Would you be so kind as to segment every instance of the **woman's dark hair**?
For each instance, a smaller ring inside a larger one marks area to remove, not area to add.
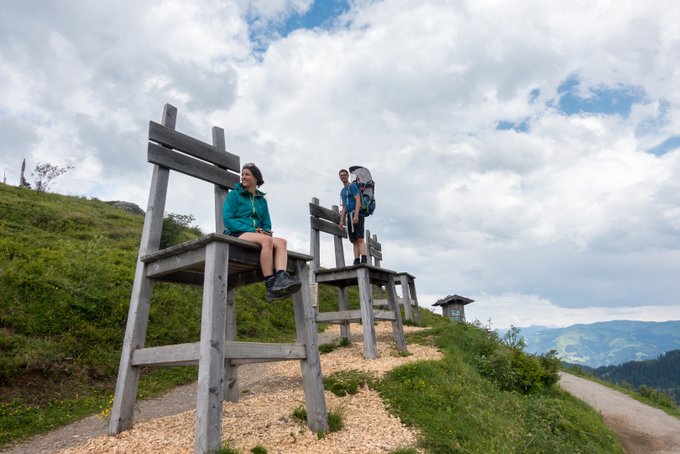
[[[259,168],[253,163],[247,163],[243,165],[243,169],[248,169],[256,179],[258,187],[264,184],[264,182],[262,174]]]

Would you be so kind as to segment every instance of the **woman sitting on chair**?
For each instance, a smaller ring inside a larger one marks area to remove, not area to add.
[[[260,266],[264,278],[267,300],[284,298],[298,291],[301,286],[300,282],[296,281],[286,272],[287,260],[287,242],[284,238],[273,237],[271,227],[271,221],[265,194],[257,189],[264,183],[261,172],[255,164],[249,163],[243,166],[241,174],[241,183],[237,183],[232,191],[228,193],[223,209],[223,217],[225,229],[224,233],[260,245]]]

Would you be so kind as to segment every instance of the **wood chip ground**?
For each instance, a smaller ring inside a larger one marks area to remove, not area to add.
[[[327,391],[325,395],[328,409],[343,414],[344,428],[320,438],[292,415],[295,409],[304,405],[299,362],[292,361],[266,364],[263,370],[265,386],[257,386],[256,390],[243,389],[240,403],[224,403],[222,421],[222,444],[245,454],[258,445],[265,448],[267,453],[305,454],[352,453],[384,453],[398,449],[415,448],[418,435],[416,431],[403,425],[397,417],[391,415],[376,392],[364,387],[355,395],[338,397]],[[108,453],[190,453],[194,451],[195,410],[175,415],[136,423],[132,429],[113,437],[103,436],[92,438],[80,445],[60,451],[59,454]],[[363,356],[363,340],[357,325],[353,325],[352,346],[321,355],[322,372],[324,376],[343,370],[361,370],[379,377],[396,366],[415,361],[442,358],[436,348],[412,344],[408,345],[410,356],[401,356],[394,347],[390,322],[381,322],[376,325],[379,356],[378,360],[366,360]],[[403,326],[406,333],[422,328]],[[339,333],[339,327],[332,327],[326,332]]]

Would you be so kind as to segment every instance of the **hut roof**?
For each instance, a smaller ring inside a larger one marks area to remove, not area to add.
[[[460,304],[465,305],[474,302],[474,300],[455,294],[454,295],[450,295],[444,298],[437,301],[433,306],[442,306],[450,304]]]

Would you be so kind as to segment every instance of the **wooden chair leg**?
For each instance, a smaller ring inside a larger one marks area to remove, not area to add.
[[[402,297],[404,309],[405,319],[409,321],[413,321],[414,317],[413,316],[409,289],[408,276],[401,276],[400,281],[402,292]]]
[[[224,400],[236,403],[240,398],[240,389],[238,377],[238,367],[232,364],[232,360],[226,359],[225,362]],[[227,295],[226,318],[226,332],[225,339],[228,341],[235,341],[237,337],[236,317],[235,294],[235,289],[229,289]]]
[[[338,311],[344,311],[348,310],[348,296],[346,287],[342,287],[337,289],[338,295]],[[351,341],[350,323],[346,321],[340,324],[340,332],[341,339],[346,339],[347,341]]]
[[[196,434],[195,453],[208,453],[216,451],[220,448],[221,430],[221,419],[224,379],[224,358],[226,314],[227,286],[229,247],[220,243],[215,242],[207,244],[205,252],[205,268],[200,337],[196,417]]]
[[[388,301],[391,309],[395,315],[395,319],[392,323],[393,332],[398,350],[403,352],[407,352],[406,344],[401,317],[401,312],[397,302],[395,285],[394,281],[394,277],[390,274],[386,288]]]
[[[303,283],[302,289],[292,296],[296,327],[297,341],[305,345],[306,353],[306,359],[300,361],[304,394],[307,414],[308,426],[315,432],[328,432],[328,419],[321,372],[316,323],[314,309],[311,304],[311,297],[307,283],[307,267],[305,261],[296,261],[295,265],[299,280]]]
[[[145,277],[146,268],[143,262],[138,261],[132,293],[117,380],[108,431],[108,435],[115,435],[121,432],[132,428],[140,371],[138,367],[131,366],[134,349],[143,347],[145,340],[148,324],[151,296],[153,288],[153,281]]]
[[[409,288],[411,299],[413,302],[415,310],[414,309],[415,315],[415,319],[416,323],[420,323],[420,313],[415,284],[415,280],[413,279],[409,279]]]
[[[374,323],[373,305],[372,290],[368,270],[364,268],[357,269],[358,277],[358,285],[360,301],[360,308],[364,338],[364,356],[368,359],[376,359],[378,356]]]

